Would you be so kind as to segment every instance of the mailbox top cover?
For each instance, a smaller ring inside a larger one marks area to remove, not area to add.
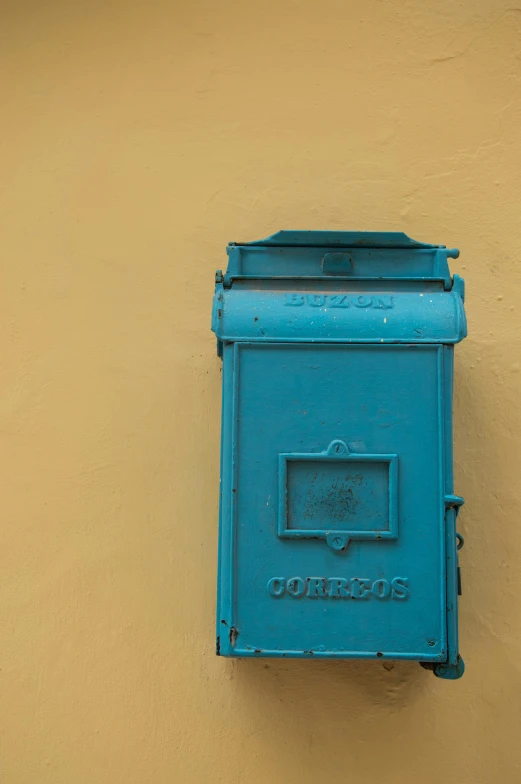
[[[227,250],[229,259],[226,274],[218,271],[212,318],[212,328],[220,343],[256,340],[281,342],[285,341],[408,343],[457,343],[467,335],[464,307],[464,281],[457,275],[451,276],[447,259],[458,257],[460,251],[443,246],[418,242],[399,232],[281,231],[265,239],[248,243],[229,243]]]

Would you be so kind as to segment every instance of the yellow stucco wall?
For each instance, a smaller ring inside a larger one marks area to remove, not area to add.
[[[313,0],[45,1],[0,4],[2,134],[0,188],[2,280],[0,390],[1,508],[1,784],[197,784],[201,782],[410,784],[521,781],[521,492],[520,327],[521,9],[509,0],[439,1]],[[214,656],[220,370],[209,325],[214,270],[225,263],[225,242],[260,238],[280,228],[404,230],[415,238],[462,248],[451,268],[467,278],[470,337],[457,350],[455,418],[456,491],[468,499],[459,524],[468,541],[462,555],[461,647],[468,671],[460,682],[441,682],[415,664],[229,661]]]

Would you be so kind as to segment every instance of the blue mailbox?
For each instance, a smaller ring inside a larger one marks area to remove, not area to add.
[[[227,272],[217,272],[212,323],[223,365],[217,652],[225,656],[414,659],[440,677],[456,679],[464,672],[458,648],[457,608],[459,588],[457,552],[463,540],[456,531],[456,516],[463,499],[454,494],[452,456],[453,346],[466,336],[463,279],[449,272],[447,257],[457,258],[458,251],[414,241],[402,233],[318,232],[282,231],[259,242],[229,244]]]

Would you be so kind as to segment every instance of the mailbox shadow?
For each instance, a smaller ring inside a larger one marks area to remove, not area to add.
[[[416,662],[397,661],[238,659],[225,662],[235,709],[242,722],[246,721],[258,747],[272,749],[279,770],[307,770],[305,781],[352,781],[350,776],[338,778],[339,765],[351,765],[361,758],[368,777],[363,781],[382,781],[375,771],[381,771],[381,760],[387,759],[395,763],[411,753],[409,728],[422,720],[422,707],[442,682]],[[372,742],[376,747],[366,758]],[[374,768],[375,778],[369,778]]]
[[[386,780],[382,773],[382,761],[387,759],[390,772],[412,753],[409,729],[424,722],[424,708],[445,683],[415,662],[401,661],[239,659],[224,661],[235,711],[247,728],[248,735],[255,739],[255,749],[267,749],[276,759],[276,770],[305,773],[300,781],[348,781],[380,782]],[[364,776],[354,774],[362,769]],[[293,782],[298,778],[284,778]]]
[[[291,696],[292,702],[310,704],[316,709],[322,707],[327,713],[337,709],[339,721],[345,708],[346,716],[350,713],[350,699],[354,697],[393,708],[405,707],[416,699],[434,676],[432,672],[421,667],[418,662],[411,661],[335,660],[317,660],[240,659],[230,662],[234,670],[232,677],[242,682],[236,686],[258,691],[260,699],[269,701],[271,697],[279,698],[285,692]]]

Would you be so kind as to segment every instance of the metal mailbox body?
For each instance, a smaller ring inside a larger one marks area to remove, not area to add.
[[[259,242],[228,245],[228,271],[217,273],[212,322],[223,361],[223,373],[217,651],[225,656],[415,659],[441,677],[456,678],[464,672],[458,649],[457,615],[458,589],[456,515],[463,500],[454,494],[452,460],[453,346],[466,336],[463,279],[449,273],[447,258],[459,255],[441,246],[418,243],[401,233],[281,232]]]

